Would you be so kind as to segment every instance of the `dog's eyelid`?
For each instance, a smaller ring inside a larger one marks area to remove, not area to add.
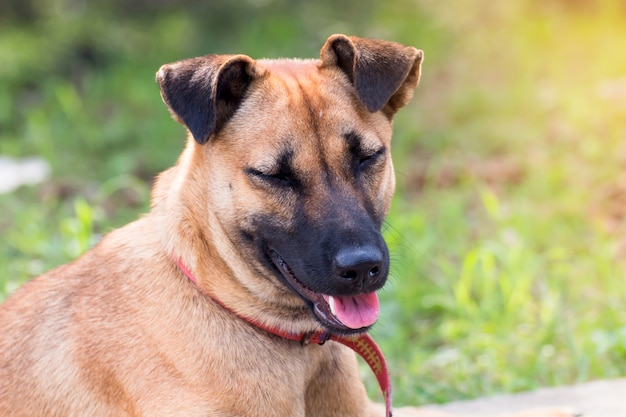
[[[355,155],[362,157],[372,156],[375,154],[380,154],[386,152],[386,146],[374,136],[358,133],[354,131],[347,132],[343,136],[348,145],[351,152]]]
[[[290,187],[295,187],[298,182],[294,175],[290,172],[277,171],[270,169],[249,167],[244,170],[249,176],[257,179],[267,183],[271,183],[275,185],[285,186]]]
[[[386,154],[386,148],[387,147],[383,146],[375,150],[369,151],[364,151],[362,155],[361,155],[359,159],[359,163],[362,164],[368,162],[373,162]]]
[[[382,156],[387,152],[387,148],[384,146],[382,146],[378,148],[371,153],[371,156],[377,156],[375,157]]]
[[[252,168],[254,167],[249,167],[245,169],[245,173],[251,176],[261,176],[266,175],[265,173],[266,171],[262,169]]]

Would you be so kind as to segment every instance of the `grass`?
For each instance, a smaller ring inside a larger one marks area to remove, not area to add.
[[[151,177],[174,162],[183,145],[183,132],[169,117],[158,95],[153,75],[161,63],[209,52],[243,52],[255,56],[315,56],[326,36],[335,31],[390,38],[425,49],[426,58],[422,83],[412,104],[397,116],[394,149],[399,188],[384,232],[393,258],[392,277],[383,294],[383,314],[373,333],[390,361],[397,404],[424,404],[626,375],[626,286],[625,275],[626,187],[624,182],[626,99],[626,39],[623,35],[624,13],[620,1],[600,0],[572,5],[566,1],[454,2],[447,7],[424,1],[397,0],[389,2],[366,2],[355,17],[347,5],[322,2],[314,6],[302,2],[240,3],[238,13],[216,1],[215,10],[188,11],[180,7],[133,16],[108,8],[53,15],[44,10],[34,24],[0,24],[0,95],[0,153],[17,156],[40,155],[53,164],[54,178],[47,184],[0,197],[0,299],[31,277],[77,256],[105,233],[146,211]],[[364,367],[363,374],[374,396],[377,384]]]

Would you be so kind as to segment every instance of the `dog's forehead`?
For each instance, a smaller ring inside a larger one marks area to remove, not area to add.
[[[364,108],[358,99],[353,85],[345,74],[338,68],[321,66],[320,60],[314,59],[279,59],[275,60],[258,60],[257,64],[266,71],[266,76],[256,90],[256,97],[251,105],[258,110],[272,108],[271,114],[277,110],[289,120],[290,127],[294,127],[293,113],[300,113],[299,121],[303,122],[305,118],[319,127],[336,128],[338,124],[351,124],[370,119],[372,114]],[[324,123],[320,126],[316,121],[324,118]],[[271,116],[276,120],[276,113]],[[344,129],[353,130],[350,126]]]
[[[313,71],[315,71],[320,61],[316,59],[305,59],[291,58],[289,59],[260,59],[256,61],[258,65],[268,70],[269,72],[278,76],[305,76]]]
[[[354,88],[342,71],[338,69],[334,71],[320,66],[320,61],[316,59],[283,59],[269,60],[263,59],[257,61],[257,65],[264,69],[269,76],[268,81],[274,91],[286,93],[297,96],[302,96],[302,92],[308,93],[306,95],[318,104],[322,105],[325,99],[334,101],[339,98],[343,99],[352,95]]]
[[[345,136],[356,133],[363,149],[378,149],[383,144],[387,144],[391,135],[389,121],[381,114],[369,112],[358,100],[352,84],[342,71],[321,67],[319,59],[280,59],[276,60],[258,60],[257,65],[266,71],[266,77],[253,86],[247,99],[242,104],[227,127],[231,144],[235,141],[247,150],[252,142],[257,152],[248,154],[251,159],[258,159],[277,160],[287,150],[294,151],[297,158],[308,158],[314,154],[333,154],[340,158],[341,153],[347,149]],[[250,123],[254,124],[254,129],[250,129]]]
[[[319,69],[319,60],[281,59],[277,60],[258,60],[257,65],[264,70],[265,76],[252,86],[247,99],[243,101],[233,120],[236,124],[255,119],[257,128],[275,131],[290,130],[295,134],[298,129],[311,129],[308,122],[316,124],[321,116],[326,120],[325,125],[329,125],[329,117],[334,115],[328,109],[343,110],[339,113],[334,113],[335,119],[346,118],[354,118],[355,107],[353,100],[354,95],[351,84],[338,72],[330,76]]]

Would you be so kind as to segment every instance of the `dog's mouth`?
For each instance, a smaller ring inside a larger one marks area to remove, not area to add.
[[[320,322],[331,331],[337,331],[341,333],[355,333],[364,332],[375,323],[379,314],[379,300],[376,292],[346,296],[334,296],[320,293],[313,291],[296,278],[294,274],[282,257],[275,251],[268,248],[266,252],[269,259],[293,290],[310,303],[313,313]]]

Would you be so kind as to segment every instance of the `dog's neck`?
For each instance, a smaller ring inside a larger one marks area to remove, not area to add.
[[[391,386],[389,373],[386,361],[382,352],[373,339],[366,333],[353,336],[344,336],[338,335],[325,331],[320,331],[305,333],[292,333],[276,327],[268,326],[253,318],[244,316],[235,312],[224,304],[214,296],[202,292],[223,308],[232,314],[250,324],[266,332],[282,338],[298,342],[305,346],[309,344],[316,344],[321,345],[330,340],[343,344],[358,353],[368,364],[375,375],[379,384],[385,400],[386,412],[386,417],[391,417],[392,404],[391,403]],[[188,267],[184,264],[180,258],[174,257],[179,268],[194,285],[198,286],[198,280]]]

